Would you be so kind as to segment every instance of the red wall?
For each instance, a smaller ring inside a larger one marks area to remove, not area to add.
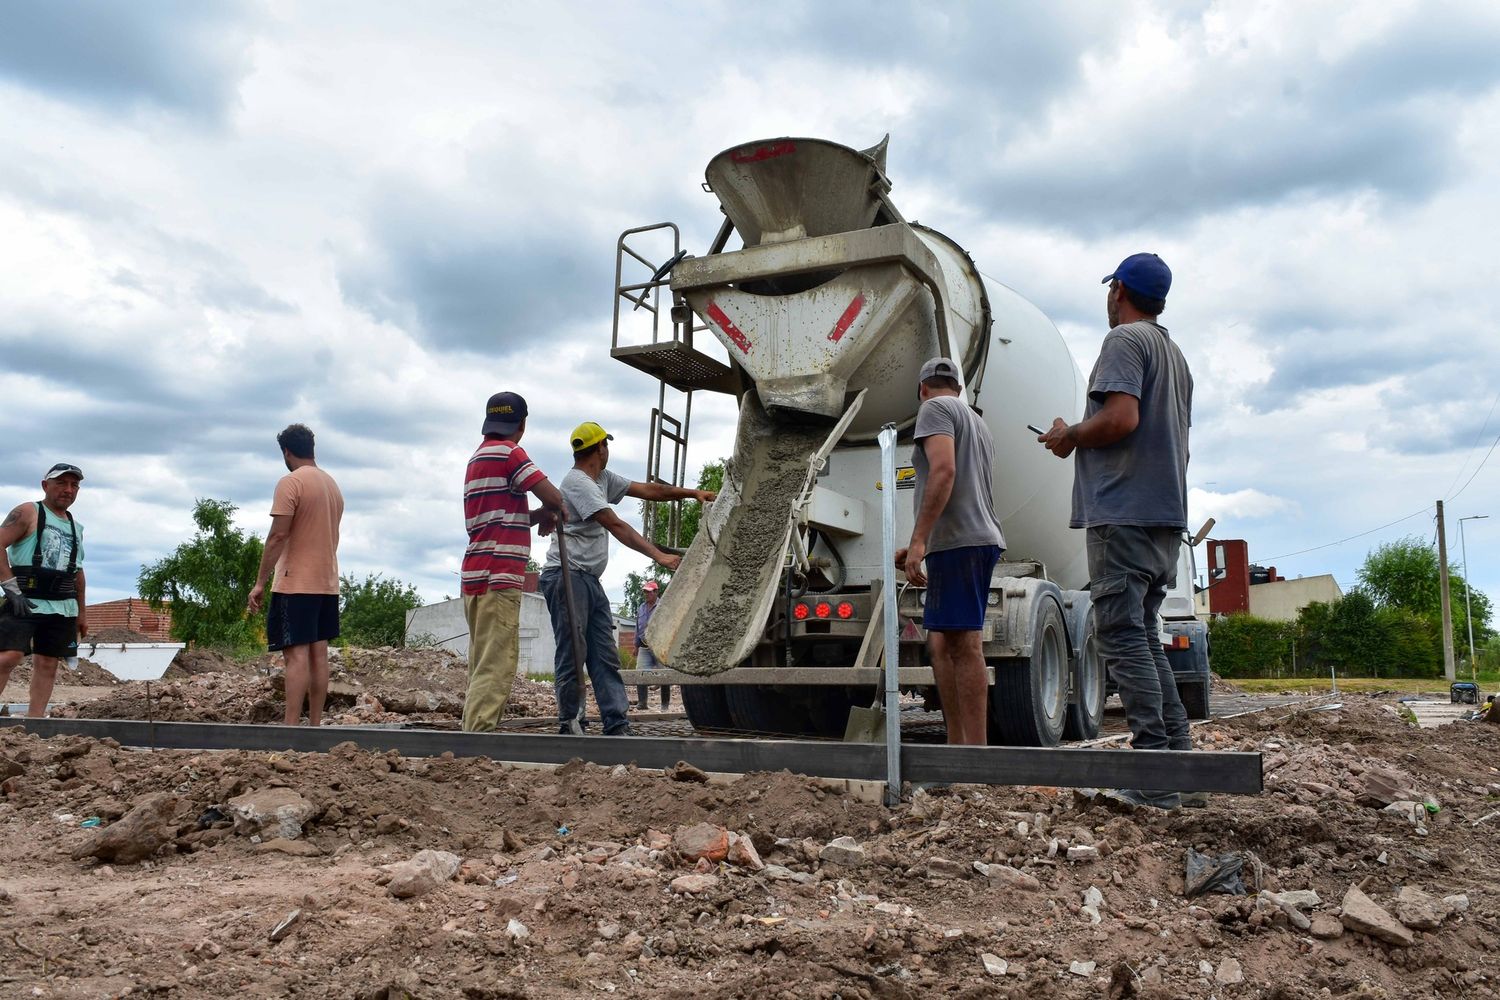
[[[1207,544],[1209,576],[1209,609],[1214,614],[1249,613],[1249,567],[1247,542],[1243,540],[1209,540]]]

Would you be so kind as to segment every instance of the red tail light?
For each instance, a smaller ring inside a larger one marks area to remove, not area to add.
[[[840,603],[837,608],[837,614],[840,619],[848,619],[852,617],[854,613],[854,608],[852,603],[846,601]]]
[[[826,602],[819,602],[815,607],[814,612],[817,618],[822,619],[827,619],[830,615],[832,611],[831,605]]]
[[[799,621],[807,619],[809,615],[809,606],[804,603],[799,603],[793,606],[793,617]]]

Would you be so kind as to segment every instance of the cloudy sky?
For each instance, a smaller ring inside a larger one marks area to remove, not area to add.
[[[617,433],[614,468],[639,479],[655,383],[608,357],[615,237],[628,226],[675,219],[691,252],[704,252],[720,217],[701,170],[715,152],[758,138],[803,134],[865,147],[888,132],[895,204],[970,248],[982,271],[1030,297],[1054,319],[1086,371],[1105,331],[1100,276],[1137,249],[1159,251],[1177,276],[1164,320],[1189,357],[1197,382],[1191,485],[1194,520],[1209,516],[1288,576],[1331,572],[1347,587],[1370,545],[1408,534],[1433,539],[1432,501],[1448,497],[1453,559],[1457,516],[1495,514],[1466,526],[1474,583],[1500,597],[1500,454],[1485,458],[1500,432],[1495,234],[1500,231],[1500,9],[1491,3],[931,4],[877,2],[577,4],[13,0],[0,18],[0,395],[5,401],[0,497],[6,505],[36,496],[41,471],[57,459],[80,463],[89,477],[76,510],[88,528],[91,598],[129,596],[139,568],[187,537],[195,497],[233,500],[246,527],[261,533],[280,465],[273,434],[291,420],[307,421],[348,500],[341,567],[411,580],[430,601],[455,593],[464,540],[458,494],[486,395],[503,387],[523,392],[534,407],[526,447],[555,479],[567,468],[566,431],[591,418]],[[699,394],[691,465],[728,452],[733,410]],[[645,561],[618,548],[605,583],[612,589]]]

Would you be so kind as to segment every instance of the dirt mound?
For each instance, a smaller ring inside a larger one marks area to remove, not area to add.
[[[280,665],[280,655],[267,653],[248,658],[237,657],[219,650],[190,646],[179,651],[163,676],[163,680],[178,679],[209,673],[243,674],[264,676]]]
[[[153,643],[163,641],[155,637],[149,636],[126,627],[121,626],[92,630],[86,638],[80,640],[80,646],[86,646],[92,644],[148,643]]]
[[[56,684],[63,687],[72,686],[86,687],[119,685],[121,681],[107,669],[84,657],[79,657],[72,666],[66,661],[61,661],[57,671]],[[28,656],[23,658],[11,674],[11,684],[29,683],[31,676],[31,658]]]
[[[709,784],[576,761],[556,770],[521,769],[482,759],[417,759],[340,747],[327,754],[140,752],[77,737],[46,741],[6,728],[0,735],[0,939],[12,943],[5,972],[18,995],[262,995],[558,998],[607,993],[713,1000],[734,997],[1238,997],[1496,997],[1500,937],[1499,844],[1500,728],[1470,723],[1416,731],[1378,700],[1355,699],[1334,712],[1262,713],[1195,729],[1201,748],[1262,752],[1267,790],[1257,797],[1213,796],[1207,809],[1120,815],[1092,799],[1057,789],[953,786],[887,810],[786,772]],[[1187,850],[1241,855],[1248,895],[1185,896]],[[142,864],[88,860],[97,834],[78,825],[93,816],[111,825],[127,816],[162,851]],[[403,880],[400,900],[389,870],[425,850],[456,855],[457,875]],[[239,699],[268,695],[242,677]]]

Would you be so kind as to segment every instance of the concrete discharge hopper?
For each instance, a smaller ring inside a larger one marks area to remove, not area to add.
[[[715,156],[706,167],[706,181],[748,247],[862,229],[872,225],[881,207],[881,196],[888,187],[883,172],[885,141],[865,153],[825,140],[783,137],[732,148]]]

